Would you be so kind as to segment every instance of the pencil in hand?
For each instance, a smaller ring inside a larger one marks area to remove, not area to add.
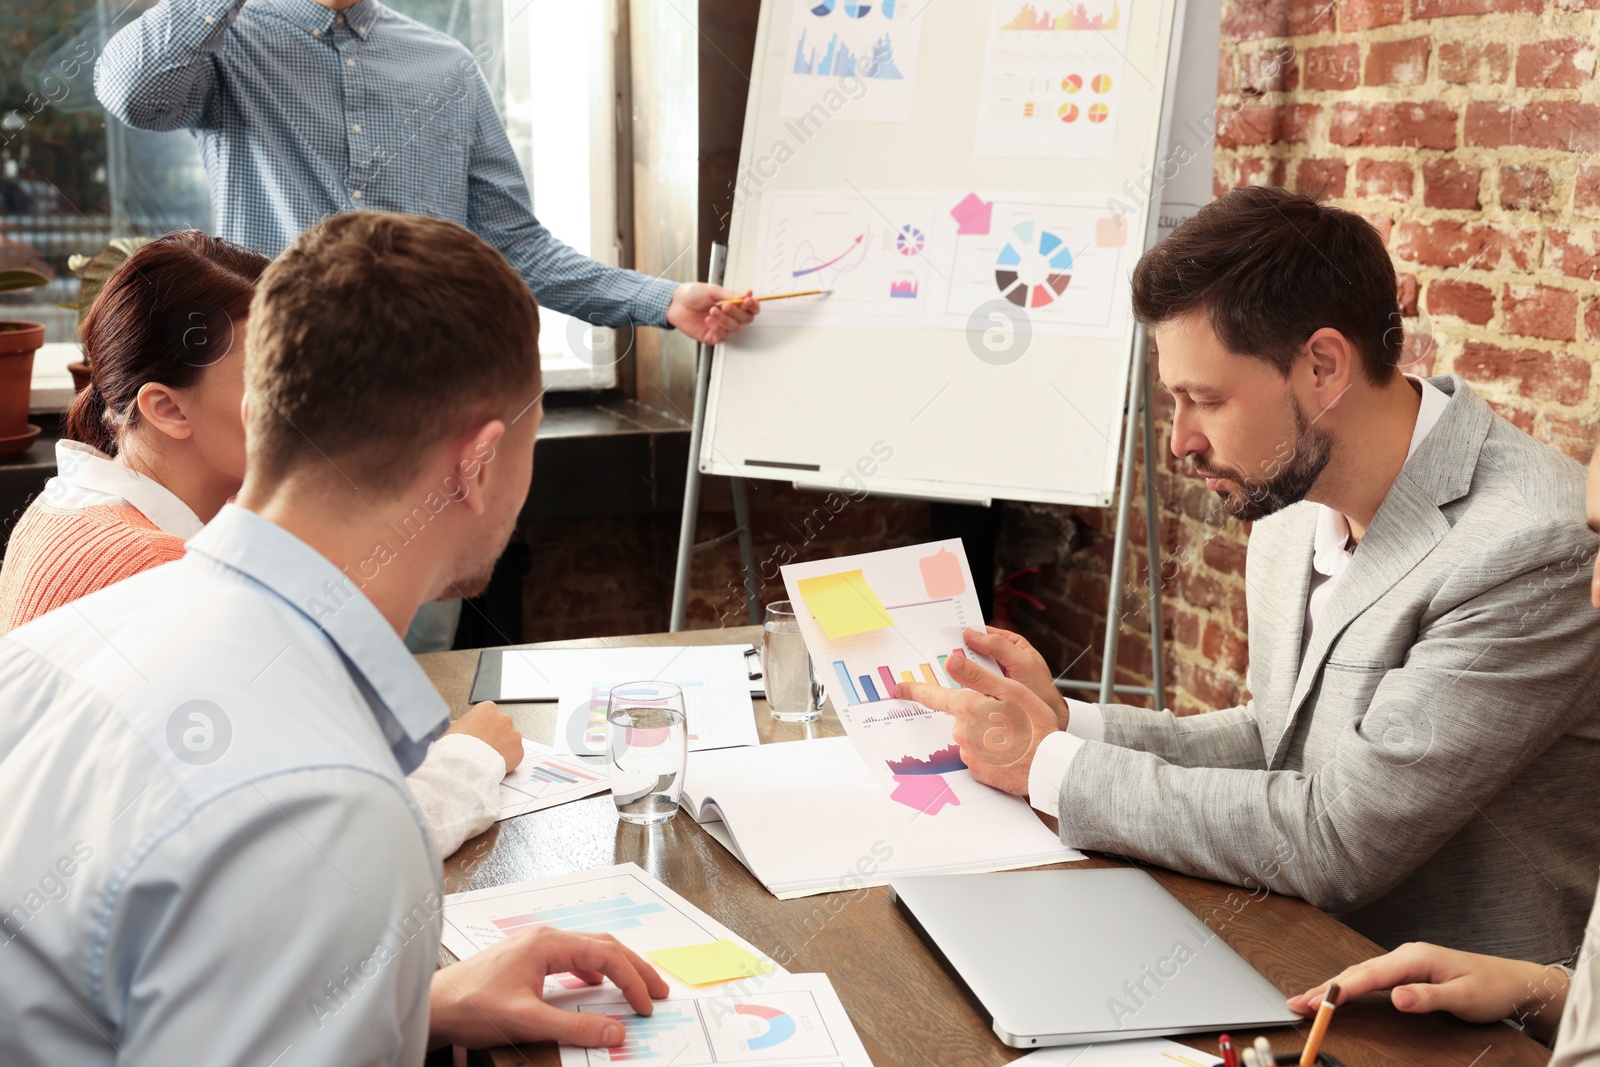
[[[1318,1008],[1306,1045],[1299,1062],[1301,1067],[1309,1067],[1316,1063],[1319,1050],[1331,1022],[1331,1018],[1340,994],[1340,987],[1335,983],[1329,986]]]

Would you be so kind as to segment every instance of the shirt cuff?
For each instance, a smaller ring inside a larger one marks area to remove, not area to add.
[[[453,854],[465,840],[483,832],[497,820],[500,812],[499,785],[506,775],[506,762],[498,751],[481,739],[465,734],[446,734],[431,745],[423,762],[408,778],[408,785],[442,858]]]
[[[1084,738],[1068,731],[1058,731],[1043,740],[1036,750],[1029,772],[1029,802],[1036,809],[1048,815],[1059,818],[1059,806],[1060,790],[1071,762],[1088,741]]]
[[[672,329],[667,320],[667,312],[680,283],[669,280],[642,275],[643,281],[633,301],[631,316],[635,323]]]
[[[1064,698],[1069,710],[1068,732],[1077,737],[1090,741],[1103,742],[1105,737],[1105,720],[1103,711],[1099,704]]]

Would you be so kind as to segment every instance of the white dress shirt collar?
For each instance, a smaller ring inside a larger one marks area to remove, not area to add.
[[[428,745],[449,723],[448,707],[390,624],[351,579],[310,546],[266,518],[230,503],[189,544],[189,550],[241,573],[282,598],[317,625],[345,658],[353,673],[393,720],[381,724],[403,770],[408,774],[420,763]]]
[[[1328,576],[1340,575],[1348,565],[1353,552],[1347,548],[1350,530],[1343,513],[1320,504],[1314,539],[1313,556],[1313,568],[1317,573]],[[1425,378],[1405,374],[1408,380],[1416,383],[1421,395],[1419,410],[1406,457],[1407,462],[1439,420],[1451,397]]]
[[[157,481],[117,462],[91,445],[64,439],[56,442],[57,474],[47,482],[42,496],[49,504],[65,508],[126,504],[135,508],[163,532],[187,539],[198,533],[203,524],[193,511],[177,496]]]

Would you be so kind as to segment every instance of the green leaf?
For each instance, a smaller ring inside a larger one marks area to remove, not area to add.
[[[40,272],[26,268],[11,268],[0,270],[0,292],[6,292],[22,290],[42,286],[48,284],[50,278]]]

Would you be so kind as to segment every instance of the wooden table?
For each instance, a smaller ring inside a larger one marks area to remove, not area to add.
[[[908,926],[883,887],[779,901],[684,812],[663,827],[647,828],[619,822],[609,793],[503,822],[466,844],[444,864],[446,892],[459,892],[633,861],[793,971],[828,973],[875,1064],[881,1066],[930,1064],[999,1065],[1022,1054],[1000,1043],[981,1007]],[[1147,866],[1152,876],[1286,994],[1298,992],[1362,959],[1378,954],[1381,948],[1312,906],[1294,898],[1260,894]],[[1460,1067],[1545,1064],[1548,1050],[1503,1024],[1471,1025],[1443,1015],[1405,1016],[1376,995],[1341,1007],[1324,1048],[1350,1067],[1386,1064],[1436,1064]],[[457,716],[465,711],[478,653],[463,651],[419,656],[421,663]],[[603,647],[760,641],[758,627],[558,643],[541,647]],[[760,700],[755,702],[762,743],[839,735],[842,728],[830,712],[811,725],[775,723]],[[526,737],[548,741],[554,736],[554,704],[505,704]],[[494,1064],[559,1064],[553,1044],[494,1050]],[[1302,1047],[1304,1027],[1267,1032],[1279,1055]],[[1124,861],[1098,856],[1073,866],[1120,866]],[[1215,1053],[1215,1041],[1197,1037],[1177,1039]]]

